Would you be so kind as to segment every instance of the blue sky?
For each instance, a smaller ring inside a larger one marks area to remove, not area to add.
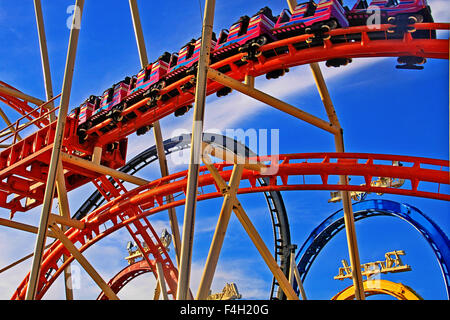
[[[342,127],[347,151],[407,155],[449,159],[448,60],[428,60],[423,71],[397,70],[395,57],[372,59],[356,59],[346,68],[330,69],[321,64]],[[127,1],[102,1],[86,1],[76,63],[70,107],[75,107],[91,94],[98,94],[127,75],[135,74],[140,67]],[[411,266],[414,271],[381,277],[413,287],[424,299],[446,299],[445,289],[437,263],[426,241],[410,226],[393,218],[373,218],[357,223],[356,230],[362,263],[383,259],[385,252],[402,249],[407,251],[403,261]],[[208,97],[204,128],[220,130],[239,128],[280,129],[280,153],[334,151],[333,139],[329,134],[237,93],[222,98]],[[31,95],[41,98],[45,96],[41,69],[39,48],[32,2],[14,2],[0,0],[0,73],[0,79]],[[174,52],[192,38],[197,38],[201,32],[201,11],[197,0],[168,2],[156,1],[138,1],[150,62],[166,51]],[[268,298],[272,276],[235,217],[231,220],[213,286],[213,292],[219,292],[226,282],[235,282],[246,300]],[[329,192],[283,192],[290,220],[292,242],[300,246],[319,223],[341,207],[341,203],[328,204]],[[278,80],[257,79],[256,87],[324,119],[326,115],[308,66],[299,66]],[[339,281],[333,280],[343,259],[348,259],[345,235],[341,233],[328,244],[318,257],[305,282],[306,295],[312,299],[327,299],[351,284],[351,280]],[[48,1],[42,1],[50,57],[54,91],[59,92],[61,88],[69,34],[66,9],[73,1]],[[86,251],[85,255],[107,281],[126,265],[126,243],[130,238],[125,231],[119,231]],[[193,261],[192,288],[196,291],[221,204],[221,199],[198,204]],[[231,0],[216,2],[215,33],[229,26],[244,14],[251,15],[268,4],[276,15],[287,6],[285,1],[254,1]],[[4,228],[0,232],[0,268],[31,252],[34,246],[35,236]],[[448,234],[449,230],[449,204],[443,201],[391,195],[370,195],[369,198],[383,198],[414,205],[430,217]],[[239,199],[270,249],[273,245],[272,227],[263,195],[241,195]],[[0,299],[8,299],[28,271],[31,264],[30,260],[11,270],[0,275]],[[150,299],[155,285],[152,276],[144,275],[131,282],[119,295],[122,299]],[[192,117],[192,111],[182,118],[168,117],[161,121],[164,138],[172,137],[176,129],[190,130]],[[94,299],[100,291],[84,272],[80,270],[81,288],[75,291],[75,298]],[[154,143],[152,133],[142,137],[130,136],[129,159]],[[431,5],[436,22],[449,22],[448,1],[432,0]],[[70,208],[75,211],[94,188],[90,185],[69,193]],[[37,225],[40,212],[39,208],[30,212],[16,215],[16,220]],[[63,299],[63,285],[60,278],[45,296],[50,299]],[[150,218],[157,231],[169,226],[166,215],[162,213]],[[157,179],[160,174],[155,164],[138,174],[147,179]],[[169,171],[175,172],[186,168],[172,163],[169,157]],[[178,218],[182,224],[184,209],[177,208]],[[11,120],[18,117],[14,111],[6,110]],[[6,219],[10,214],[2,208],[0,216]]]

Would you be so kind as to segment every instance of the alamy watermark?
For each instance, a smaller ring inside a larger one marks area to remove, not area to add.
[[[369,15],[367,19],[366,24],[369,28],[370,29],[380,29],[381,27],[381,11],[380,7],[376,6],[369,6],[366,11],[368,15]]]
[[[252,128],[248,129],[236,128],[238,129],[227,129],[223,130],[215,129],[208,130],[208,132],[203,134],[202,147],[194,151],[194,164],[200,164],[211,155],[221,162],[240,164],[246,165],[250,168],[261,168],[261,175],[272,175],[278,173],[279,163],[279,154],[280,144],[279,129],[256,129]],[[172,153],[168,156],[168,160],[174,165],[188,165],[192,162],[190,157],[191,153],[190,148],[187,149],[183,148],[180,152]],[[178,137],[180,145],[191,145],[191,133],[185,129],[177,129],[172,132],[172,137]]]

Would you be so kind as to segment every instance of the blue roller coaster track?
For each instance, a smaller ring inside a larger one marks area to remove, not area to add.
[[[399,203],[394,201],[378,199],[379,200],[367,200],[353,204],[355,222],[366,218],[380,216],[389,216],[399,218],[413,226],[425,239],[431,247],[438,261],[444,280],[446,288],[447,296],[450,300],[450,277],[449,273],[450,259],[449,239],[439,226],[417,208],[408,204]],[[341,209],[330,216],[314,229],[302,246],[296,256],[296,262],[302,281],[304,281],[308,272],[319,253],[332,238],[340,231],[345,228],[343,210]],[[298,294],[298,288],[295,282],[295,288]]]

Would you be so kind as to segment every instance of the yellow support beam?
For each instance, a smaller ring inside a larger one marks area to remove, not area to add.
[[[158,281],[158,285],[159,291],[158,295],[159,297],[159,292],[162,296],[162,300],[169,300],[165,280],[163,268],[161,262],[157,262],[156,265]]]
[[[295,8],[296,8],[297,4],[297,0],[287,0],[287,1],[289,8],[290,12],[293,13]]]
[[[0,115],[3,119],[9,129],[13,134],[15,133],[17,137],[17,140],[22,140],[22,138],[17,131],[14,125],[13,127],[11,122],[4,111],[0,107]]]
[[[364,300],[365,298],[360,264],[359,253],[356,236],[356,231],[354,222],[354,218],[351,199],[351,193],[347,191],[341,191],[341,196],[343,204],[345,226],[347,238],[348,249],[350,260],[352,267],[353,280],[356,292],[355,296],[357,300]],[[343,130],[342,130],[324,78],[318,63],[309,64],[312,72],[320,95],[330,122],[334,126],[339,129],[334,135],[336,152],[345,152],[343,136]],[[339,176],[339,183],[343,185],[347,185],[349,181],[347,176]]]
[[[294,278],[297,282],[298,288],[299,288],[300,296],[301,296],[303,300],[307,300],[306,292],[305,292],[302,280],[301,279],[298,269],[295,263],[295,250],[291,250],[290,261],[290,268],[289,279],[289,283],[290,283],[292,287],[294,283]]]
[[[206,0],[202,30],[202,42],[199,59],[198,66],[193,119],[190,158],[187,181],[187,186],[182,238],[180,256],[179,272],[177,294],[177,300],[184,300],[188,299],[191,268],[196,206],[197,202],[198,182],[198,177],[201,158],[202,143],[203,137],[203,127],[206,96],[207,75],[210,61],[211,43],[213,28],[215,5],[215,0]]]
[[[54,233],[64,246],[79,263],[90,276],[94,281],[103,291],[107,297],[111,300],[120,300],[117,296],[88,261],[80,252],[70,240],[66,237],[62,231],[54,221],[53,223],[49,224],[49,227]]]
[[[31,96],[19,91],[4,86],[0,84],[0,93],[1,93],[18,98],[32,103],[38,106],[39,106],[45,103],[45,101],[39,99]]]
[[[30,253],[32,254],[27,255],[24,257],[3,268],[1,269],[0,270],[0,274],[6,271],[23,262],[27,260],[32,257],[33,257],[34,253]],[[47,249],[53,244],[49,244],[44,248]],[[49,229],[49,237],[51,233],[54,236],[52,232]],[[36,231],[37,233],[37,229],[36,227]]]
[[[147,53],[139,11],[136,0],[129,0],[130,8],[135,35],[142,69],[149,65]],[[161,176],[164,177],[169,175],[168,166],[164,149],[161,127],[159,121],[155,121],[153,124],[153,129],[158,158],[160,166]],[[175,208],[170,208],[168,211],[169,218],[172,234],[177,264],[179,264],[180,251],[181,245],[180,234],[176,212]],[[167,202],[173,202],[173,196],[167,196]]]
[[[81,20],[84,4],[84,0],[76,0],[75,7],[75,13],[72,22],[68,47],[66,61],[59,113],[49,167],[41,214],[38,233],[35,246],[35,252],[31,268],[28,286],[26,294],[26,299],[31,300],[35,299],[40,276],[41,263],[48,226],[48,222],[53,202],[58,168],[60,165],[60,160],[62,143],[68,111],[72,85],[79,34],[80,30],[76,20],[77,16]]]
[[[215,81],[251,97],[277,109],[322,129],[333,134],[340,132],[340,128],[335,127],[334,125],[317,117],[299,109],[291,105],[265,93],[250,86],[234,79],[210,67],[208,71],[208,76],[211,80]]]
[[[76,229],[83,230],[85,227],[85,223],[81,221],[73,219],[69,219],[65,217],[59,216],[61,215],[51,214],[49,218],[51,220],[49,221],[55,222],[64,226],[71,227]]]
[[[45,88],[47,101],[50,101],[53,97],[53,92],[49,60],[45,30],[42,9],[41,0],[34,0],[35,13],[40,45],[41,57],[44,81]],[[57,118],[54,111],[50,113],[50,121],[52,122]],[[47,109],[53,109],[55,103],[51,102],[47,105]]]
[[[36,234],[38,233],[38,229],[37,227],[22,223],[2,218],[0,218],[0,225],[8,227],[27,232]],[[52,232],[48,232],[47,236],[55,238],[55,236]]]
[[[234,197],[235,201],[233,207],[233,211],[249,236],[251,240],[259,252],[261,256],[272,273],[283,291],[289,300],[299,300],[299,299],[286,277],[280,268],[267,247],[259,234],[244,210],[238,199]],[[220,190],[226,190],[227,186],[225,181],[210,160],[206,154],[204,157],[204,162],[210,172],[215,180]]]
[[[215,231],[207,258],[197,294],[197,300],[206,300],[209,294],[214,275],[219,258],[220,252],[222,248],[226,232],[236,198],[236,194],[238,189],[244,167],[240,164],[234,165],[229,184],[223,191],[224,193],[224,199]]]

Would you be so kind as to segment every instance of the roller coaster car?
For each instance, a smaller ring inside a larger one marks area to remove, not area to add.
[[[393,24],[395,21],[403,23],[411,24],[423,22],[434,22],[431,14],[431,10],[426,0],[374,0],[368,5],[367,0],[358,0],[351,10],[347,14],[347,18],[351,26],[361,25],[365,25],[370,17],[377,13],[375,9],[379,8],[380,18],[379,22],[382,24],[389,23]]]
[[[92,125],[91,118],[94,112],[99,108],[100,104],[100,98],[95,96],[91,95],[86,101],[72,112],[68,117],[74,117],[78,118],[78,122],[77,135],[78,133],[80,143],[82,143],[88,138],[86,133]]]
[[[170,64],[168,78],[176,77],[172,81],[180,79],[189,74],[195,74],[196,67],[199,58],[202,41],[201,37],[197,39],[198,40],[193,39],[180,49],[176,61],[172,60]],[[211,41],[211,51],[215,48],[217,41],[215,33],[213,33]]]
[[[165,86],[165,82],[163,78],[167,73],[169,66],[171,56],[169,52],[165,52],[162,56],[160,56],[157,60],[140,71],[136,76],[132,78],[127,95],[125,101],[130,105],[139,100],[143,97],[153,97],[157,95],[159,91]]]
[[[275,39],[272,35],[271,31],[275,25],[276,19],[273,15],[271,9],[267,7],[264,7],[251,17],[243,16],[235,23],[231,26],[229,32],[225,31],[225,30],[221,32],[217,45],[215,48],[214,55],[223,57],[234,55],[239,51],[243,52],[247,52],[250,50],[255,50],[267,43],[272,41]]]
[[[348,27],[349,25],[341,0],[321,0],[316,4],[314,0],[309,1],[297,5],[292,14],[287,10],[284,10],[280,15],[273,31],[272,31],[277,39],[282,39],[306,33],[313,33],[322,34],[338,27]]]
[[[72,110],[71,111],[68,115],[68,118],[71,118],[77,120],[79,117],[80,110],[81,106],[80,106],[78,107],[77,107]]]
[[[431,14],[431,9],[427,4],[427,0],[412,0],[408,1],[402,0],[388,0],[385,4],[385,6],[380,8],[382,13],[382,22],[383,20],[383,12],[386,11],[384,18],[388,17],[386,22],[394,26],[390,28],[387,31],[397,37],[402,37],[405,32],[412,33],[413,38],[426,38],[436,39],[436,31],[422,30],[416,31],[414,24],[424,22],[435,22]]]
[[[91,118],[94,125],[98,123],[103,122],[107,118],[112,118],[116,122],[121,121],[123,117],[122,118],[121,112],[123,108],[126,96],[127,97],[131,79],[130,77],[126,77],[124,80],[116,84],[111,88],[105,91],[101,99],[100,105],[98,109],[96,109]]]

